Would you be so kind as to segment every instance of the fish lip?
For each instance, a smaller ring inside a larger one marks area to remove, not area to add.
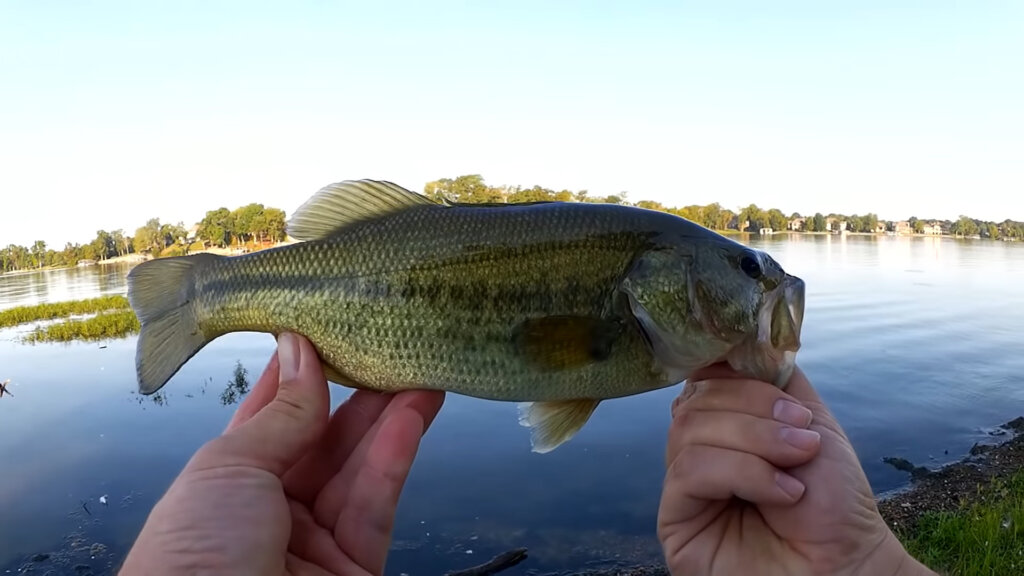
[[[803,280],[796,276],[790,274],[786,274],[783,283],[782,297],[785,299],[795,326],[796,332],[798,336],[798,345],[803,323],[805,310],[805,296],[806,286]]]
[[[804,314],[805,286],[803,280],[798,277],[787,274],[782,278],[781,284],[767,294],[759,315],[758,335],[730,352],[726,359],[733,369],[759,380],[773,384],[781,389],[786,387],[795,370],[797,353],[801,345],[800,339]],[[791,321],[795,339],[778,348],[772,344],[772,325],[778,320]],[[790,319],[776,319],[777,313],[790,315]],[[780,303],[785,303],[785,308],[780,310]]]

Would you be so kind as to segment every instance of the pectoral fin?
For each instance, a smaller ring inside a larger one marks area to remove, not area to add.
[[[520,424],[531,429],[532,452],[547,453],[573,437],[587,422],[601,400],[593,399],[576,399],[564,401],[525,403],[519,404]]]
[[[523,321],[512,334],[518,350],[534,365],[544,370],[563,370],[582,367],[588,364],[604,360],[610,355],[612,346],[621,333],[621,326],[615,322],[598,318],[579,316],[550,316]]]

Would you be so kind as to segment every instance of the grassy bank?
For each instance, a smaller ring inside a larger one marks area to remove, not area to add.
[[[137,333],[140,327],[137,317],[132,310],[116,310],[101,313],[93,317],[82,319],[72,319],[46,326],[36,328],[23,337],[23,341],[32,343],[41,342],[65,342],[75,340],[84,340],[88,341],[122,337],[131,334]]]
[[[932,569],[951,576],[1011,575],[1024,573],[1024,470],[1020,470],[1006,480],[998,479],[980,489],[975,497],[950,511],[928,512],[918,518],[912,531],[903,535],[902,539],[911,554]]]
[[[113,310],[129,310],[130,306],[126,297],[119,295],[114,295],[74,301],[47,303],[29,306],[22,306],[6,310],[0,311],[0,328],[8,327],[31,322],[50,320],[75,315],[93,314]]]

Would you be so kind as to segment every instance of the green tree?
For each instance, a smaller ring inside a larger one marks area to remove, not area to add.
[[[223,247],[230,243],[231,239],[229,234],[231,223],[231,213],[226,207],[222,207],[215,210],[208,211],[198,226],[197,235],[204,243],[212,246]]]
[[[504,198],[501,189],[487,186],[482,176],[478,174],[457,176],[454,180],[445,178],[427,183],[424,188],[424,194],[437,201],[448,199],[452,201],[463,203],[480,203],[503,202]]]
[[[767,213],[767,217],[770,228],[776,231],[786,230],[788,227],[788,223],[789,219],[784,215],[784,213],[777,209],[770,209]]]
[[[814,215],[813,220],[814,226],[814,230],[818,232],[822,232],[826,231],[826,220],[824,216],[819,212]]]
[[[976,222],[967,216],[961,215],[959,219],[952,224],[950,230],[952,234],[959,236],[968,237],[976,235],[979,233],[979,228]]]
[[[31,251],[36,267],[42,268],[45,262],[46,248],[46,243],[42,240],[36,240],[33,245]]]
[[[751,204],[739,212],[739,222],[738,226],[740,231],[756,231],[766,226],[768,222],[767,213],[754,204]]]
[[[536,202],[553,201],[555,195],[554,191],[536,185],[531,188],[525,189],[520,189],[509,193],[506,200],[510,203],[519,203]]]
[[[284,241],[286,229],[286,215],[283,210],[275,208],[268,208],[264,210],[263,225],[264,227],[262,231],[266,239],[275,242]]]
[[[987,233],[987,237],[991,239],[997,239],[999,236],[999,230],[998,226],[994,223],[989,222],[986,226]]]
[[[151,252],[155,257],[166,245],[161,234],[162,229],[159,218],[150,218],[146,224],[136,230],[133,241],[136,253]]]

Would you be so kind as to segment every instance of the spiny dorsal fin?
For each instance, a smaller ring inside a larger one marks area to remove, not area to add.
[[[547,453],[572,438],[586,423],[601,400],[583,398],[563,401],[535,402],[519,403],[519,421],[521,425],[531,429],[532,452]]]
[[[611,352],[611,347],[621,332],[621,326],[615,322],[599,318],[580,316],[550,316],[524,320],[512,334],[516,347],[530,363],[544,370],[562,370],[576,368],[607,359]]]
[[[287,233],[296,240],[305,241],[327,237],[338,230],[352,224],[399,211],[413,206],[430,205],[440,206],[424,196],[411,191],[390,182],[364,179],[360,180],[348,180],[325,186],[295,211],[287,226]]]

